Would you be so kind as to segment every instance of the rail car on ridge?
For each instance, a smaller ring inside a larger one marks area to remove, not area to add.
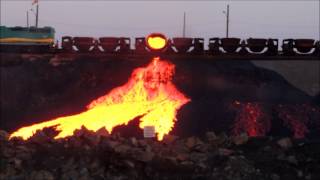
[[[12,27],[0,26],[0,52],[29,53],[49,52],[52,53],[77,53],[110,54],[114,55],[119,54],[144,54],[149,52],[146,41],[146,37],[139,37],[135,38],[133,49],[131,47],[131,39],[128,37],[112,37],[108,36],[102,37],[82,37],[62,36],[60,48],[59,43],[55,43],[55,29],[51,27],[35,28],[37,27]],[[205,45],[205,39],[199,37],[195,38],[189,37],[172,37],[167,39],[167,46],[161,53],[170,54],[199,55],[214,56],[219,55],[253,55],[261,57],[268,56],[320,56],[320,41],[312,39],[284,39],[281,46],[278,39],[274,39],[270,38],[266,39],[260,38],[254,38],[242,39],[234,37],[228,38],[220,38],[218,37],[210,38],[208,45]],[[209,47],[206,50],[205,46]]]
[[[35,28],[37,27],[12,27],[0,26],[0,52],[47,52],[53,49],[54,45],[55,35],[55,29],[51,27]]]

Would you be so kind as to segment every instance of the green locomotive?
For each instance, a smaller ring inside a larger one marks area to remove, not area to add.
[[[35,28],[37,27],[12,27],[0,26],[0,52],[47,52],[54,48],[55,29],[51,27]]]

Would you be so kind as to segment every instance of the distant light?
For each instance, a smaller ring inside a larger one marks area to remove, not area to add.
[[[164,49],[165,49],[165,48],[167,44],[167,39],[163,34],[159,33],[153,33],[146,37],[147,47],[151,50],[156,51],[160,51]]]

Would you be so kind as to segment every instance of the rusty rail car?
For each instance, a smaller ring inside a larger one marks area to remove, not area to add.
[[[249,39],[231,38],[210,38],[205,49],[205,38],[175,37],[172,38],[168,39],[168,48],[162,53],[167,54],[203,55],[246,55],[269,56],[298,56],[302,55],[307,56],[320,56],[320,41],[312,39],[284,39],[280,45],[278,39],[248,38]],[[90,37],[78,37],[64,36],[61,40],[61,46],[57,42],[54,48],[45,50],[46,52],[55,53],[90,53],[113,54],[123,54],[127,53],[140,54],[144,54],[149,52],[146,44],[145,37],[138,37],[133,40],[135,40],[134,44],[131,43],[131,39],[127,37],[102,37],[98,38]],[[0,48],[0,52],[5,52],[9,49]],[[24,53],[22,48],[20,52]]]
[[[231,55],[237,54],[242,55],[252,54],[259,55],[320,55],[320,42],[313,39],[283,39],[281,48],[279,45],[279,40],[275,39],[249,38],[250,39],[230,38],[209,38],[208,49],[205,48],[204,38],[190,38],[174,37],[170,39],[169,38],[168,47],[164,53],[185,54],[197,54],[220,55],[226,54]],[[86,37],[75,37],[73,38],[68,36],[62,38],[62,44],[58,51],[69,52],[86,52],[109,53],[127,53],[129,52],[141,54],[149,52],[144,37],[139,37],[135,38],[134,48],[131,48],[131,42],[130,38],[122,37],[102,37],[97,39]]]

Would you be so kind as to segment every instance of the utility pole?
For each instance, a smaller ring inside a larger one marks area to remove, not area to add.
[[[39,4],[37,1],[36,12],[36,28],[38,28],[38,24],[39,10]]]
[[[226,13],[227,18],[225,19],[227,19],[226,26],[226,36],[228,39],[229,35],[229,3],[227,6],[227,15]]]
[[[29,11],[26,12],[27,23],[27,27],[29,27]]]
[[[186,14],[184,11],[183,22],[183,37],[185,37],[186,33]]]
[[[227,6],[227,11],[223,11],[223,12],[226,16],[226,38],[230,37],[229,36],[229,3]]]

